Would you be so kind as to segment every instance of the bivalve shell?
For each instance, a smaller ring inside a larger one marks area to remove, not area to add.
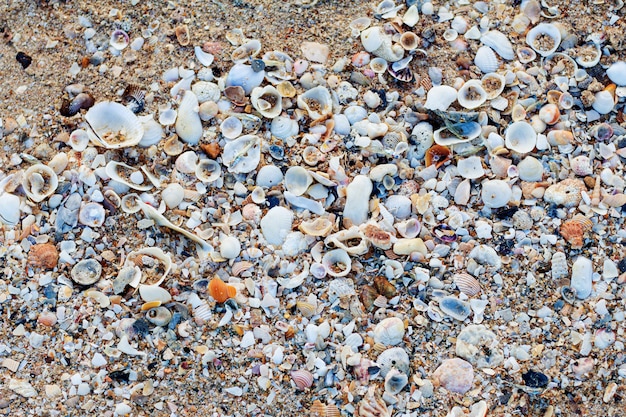
[[[144,134],[144,129],[138,117],[129,109],[121,104],[114,102],[107,101],[98,103],[91,107],[85,115],[85,119],[89,127],[87,132],[92,142],[99,146],[109,149],[116,149],[138,145]]]
[[[188,90],[185,93],[179,105],[175,126],[177,135],[179,136],[181,140],[192,145],[196,145],[202,136],[202,123],[199,114],[199,103],[197,97],[193,92]]]
[[[481,195],[483,203],[490,208],[498,208],[506,206],[512,196],[512,191],[508,183],[502,180],[488,180],[482,183],[482,193]]]
[[[542,198],[549,203],[557,205],[561,205],[568,208],[577,206],[580,202],[582,198],[582,192],[587,190],[583,181],[578,179],[568,178],[547,188]]]
[[[297,101],[298,107],[306,111],[311,119],[316,120],[320,119],[331,114],[332,110],[332,102],[330,93],[326,87],[322,86],[317,86],[306,91],[305,93],[298,96]]]
[[[71,277],[73,281],[79,284],[84,286],[91,285],[95,283],[99,280],[102,273],[102,266],[97,260],[93,259],[87,259],[79,261],[72,269],[71,272]]]
[[[229,171],[233,173],[248,173],[257,168],[260,161],[260,145],[261,141],[259,137],[254,135],[244,135],[226,144],[222,156],[223,163],[227,166]]]
[[[476,155],[471,157],[465,158],[458,161],[457,165],[457,169],[459,173],[463,178],[472,179],[476,179],[482,177],[485,173],[482,164],[482,159]]]
[[[133,189],[141,191],[147,191],[154,187],[153,185],[140,170],[134,168],[124,163],[115,161],[111,161],[106,165],[105,170],[106,174],[113,180],[126,185]]]
[[[428,91],[426,103],[424,105],[425,108],[429,110],[435,110],[446,111],[449,106],[458,99],[458,94],[457,90],[452,87],[444,85],[435,86]]]
[[[58,186],[58,178],[53,169],[46,165],[42,164],[35,164],[28,168],[25,172],[22,178],[22,186],[28,198],[34,202],[41,202],[54,193]]]
[[[151,285],[141,284],[138,289],[141,299],[146,303],[158,302],[161,304],[169,303],[172,298],[169,292],[165,289],[155,284]],[[129,284],[133,287],[133,281]]]
[[[610,65],[610,67],[606,70],[606,74],[612,82],[619,86],[626,86],[626,62],[622,61],[618,61]]]
[[[214,160],[210,159],[200,159],[196,165],[195,170],[195,175],[200,181],[208,183],[213,182],[220,178],[222,173],[221,168],[221,164]]]
[[[487,99],[487,93],[483,87],[481,81],[477,80],[469,80],[463,84],[463,85],[458,91],[457,99],[460,105],[467,109],[474,109],[482,105]]]
[[[529,63],[535,60],[537,55],[535,51],[531,47],[521,46],[517,48],[517,55],[520,62],[524,64]]]
[[[507,148],[519,153],[527,153],[531,151],[535,148],[537,141],[537,134],[532,125],[524,121],[519,121],[511,124],[507,129],[505,135],[505,143]]]
[[[484,73],[493,73],[499,68],[500,64],[496,55],[494,51],[488,46],[481,46],[477,51],[474,60],[474,64]]]
[[[272,119],[280,115],[282,111],[282,97],[278,90],[272,86],[267,86],[263,87],[257,87],[252,90],[250,101],[253,106],[263,116],[269,119]]]
[[[20,219],[20,198],[14,194],[8,193],[0,194],[0,222],[8,226],[16,226]]]
[[[506,60],[513,60],[515,56],[514,50],[512,45],[507,36],[503,33],[499,31],[495,30],[491,30],[481,35],[480,40],[483,44],[488,46],[493,49],[496,53]]]
[[[146,313],[146,319],[151,323],[157,326],[166,326],[171,321],[172,317],[172,313],[165,307],[160,306],[148,310]]]
[[[467,273],[454,274],[454,282],[459,290],[461,292],[469,297],[475,296],[481,292],[481,287],[479,281],[471,275]]]
[[[210,295],[219,303],[223,303],[229,299],[235,297],[237,293],[237,291],[235,287],[231,285],[227,284],[219,278],[215,276],[210,282],[208,288]]]
[[[289,168],[285,174],[284,179],[284,183],[286,190],[292,193],[297,196],[303,195],[312,183],[313,179],[307,170],[298,166],[294,166]]]
[[[376,326],[374,330],[374,338],[375,342],[388,346],[392,346],[400,344],[402,342],[405,332],[404,323],[399,317],[389,317],[384,319],[379,323]]]
[[[305,234],[318,237],[321,236],[327,236],[330,232],[332,230],[333,224],[328,218],[323,217],[319,217],[311,220],[304,221],[297,227]]]
[[[557,26],[547,23],[541,23],[529,30],[526,36],[526,43],[538,53],[543,56],[548,56],[554,53],[560,45],[561,39],[561,34]]]
[[[295,370],[291,372],[291,376],[292,380],[295,384],[298,390],[303,391],[309,388],[313,385],[313,374],[307,370],[303,369],[299,370]]]
[[[99,227],[104,223],[105,217],[105,209],[100,203],[92,202],[82,204],[79,213],[79,222],[84,225],[94,228]]]
[[[482,89],[483,88],[487,95],[487,99],[492,100],[500,96],[505,87],[506,83],[504,76],[495,72],[491,72],[484,75],[481,80]]]
[[[408,377],[406,374],[399,371],[395,369],[391,369],[385,378],[384,386],[387,393],[393,395],[398,394],[408,383]]]
[[[576,61],[581,67],[585,68],[589,68],[593,67],[599,63],[602,56],[602,52],[599,45],[594,43],[588,43],[584,45],[579,47],[575,51],[576,57]]]
[[[384,350],[375,361],[380,366],[380,373],[383,378],[393,369],[395,369],[403,373],[408,374],[410,369],[410,358],[406,351],[400,347],[395,347]]]
[[[352,263],[349,254],[345,250],[341,249],[335,249],[324,254],[322,258],[322,263],[326,269],[328,275],[335,277],[343,277],[347,275],[351,270]]]

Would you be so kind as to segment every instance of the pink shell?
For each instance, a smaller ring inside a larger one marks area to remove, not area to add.
[[[306,370],[296,370],[291,372],[291,377],[299,391],[303,391],[312,386],[313,382],[313,377],[312,373]]]

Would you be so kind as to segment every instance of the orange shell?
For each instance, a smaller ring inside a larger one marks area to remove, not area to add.
[[[319,400],[315,400],[311,406],[309,411],[311,417],[325,417],[327,412],[327,406],[324,404]]]
[[[431,165],[431,164],[435,164],[437,169],[440,167],[451,158],[451,152],[449,148],[436,144],[427,150],[425,156],[425,162],[427,167]]]
[[[59,257],[58,252],[54,244],[49,243],[42,244],[33,245],[30,249],[28,256],[28,261],[30,265],[44,269],[53,269],[57,264]]]
[[[237,292],[235,287],[232,286],[225,283],[221,279],[216,277],[211,280],[208,287],[210,295],[219,303],[222,303],[231,298],[235,296]]]
[[[577,222],[569,220],[563,223],[560,228],[560,233],[566,241],[570,243],[573,249],[580,249],[583,245],[583,241],[584,229],[583,225]]]

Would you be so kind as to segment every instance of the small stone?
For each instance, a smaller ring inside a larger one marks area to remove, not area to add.
[[[357,175],[348,186],[346,191],[347,195],[343,213],[344,218],[349,219],[355,225],[359,225],[366,222],[368,217],[369,203],[370,195],[372,191],[373,187],[372,181],[367,176],[361,175]]]
[[[104,366],[107,364],[107,361],[102,354],[98,353],[95,353],[93,358],[91,362],[92,366],[96,368]]]
[[[527,386],[533,388],[543,388],[547,386],[549,382],[549,378],[544,374],[533,370],[530,370],[523,374],[522,373],[522,378]]]
[[[589,297],[592,291],[593,266],[592,261],[584,257],[579,256],[574,263],[572,269],[571,282],[570,286],[574,289],[577,299],[583,299]]]
[[[77,395],[82,396],[88,395],[90,393],[90,389],[89,384],[85,383],[82,383],[78,385],[77,391]]]
[[[253,331],[247,331],[242,338],[240,343],[240,347],[243,348],[247,348],[254,345],[255,340]]]
[[[470,390],[473,384],[474,376],[473,366],[468,362],[460,358],[446,359],[435,371],[432,376],[432,379],[435,386],[441,386],[451,392],[463,394]]]

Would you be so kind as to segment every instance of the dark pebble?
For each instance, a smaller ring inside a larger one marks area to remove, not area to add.
[[[530,370],[522,375],[524,382],[528,387],[535,388],[542,388],[547,386],[549,382],[549,378],[544,374],[540,372]]]
[[[619,271],[622,273],[626,272],[626,258],[624,258],[619,261],[617,266],[618,266]]]
[[[28,68],[31,64],[32,62],[32,58],[26,54],[21,51],[17,53],[16,58],[18,62],[22,65],[23,69],[24,69]]]

